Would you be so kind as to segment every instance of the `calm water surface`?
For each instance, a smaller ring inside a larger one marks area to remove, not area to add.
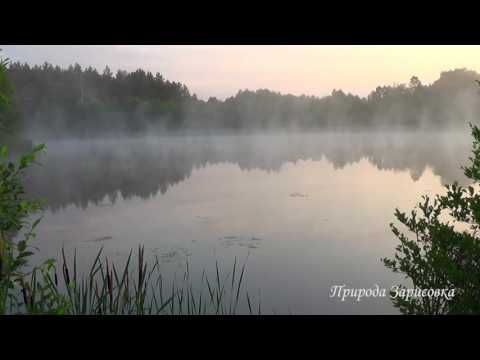
[[[58,256],[62,245],[70,257],[76,249],[84,269],[102,245],[109,258],[124,262],[130,249],[142,243],[150,256],[158,255],[165,273],[172,275],[183,271],[187,258],[192,270],[213,269],[216,259],[224,269],[231,269],[235,256],[242,262],[249,253],[245,285],[252,296],[261,296],[263,312],[271,313],[318,314],[396,314],[388,298],[340,301],[329,297],[331,285],[344,285],[353,288],[373,288],[375,284],[385,288],[404,281],[401,277],[393,274],[382,265],[380,258],[393,255],[396,241],[389,228],[395,208],[410,210],[424,194],[443,192],[443,184],[464,179],[460,166],[466,162],[470,149],[470,137],[467,129],[464,133],[284,134],[176,136],[88,140],[48,141],[46,156],[41,159],[43,166],[35,169],[28,180],[29,193],[48,199],[46,213],[37,233],[36,245],[40,247],[40,257]]]

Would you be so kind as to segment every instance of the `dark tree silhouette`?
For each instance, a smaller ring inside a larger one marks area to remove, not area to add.
[[[7,78],[7,68],[9,60],[0,57],[0,137],[3,137],[6,133],[10,133],[16,128],[15,119],[16,121],[14,108],[12,100],[13,88],[10,82]]]
[[[335,89],[330,95],[321,98],[302,95],[281,94],[267,89],[243,90],[223,101],[213,98],[206,101],[198,99],[184,84],[168,81],[160,73],[152,74],[141,69],[131,72],[120,70],[113,74],[108,65],[101,74],[91,67],[83,68],[76,64],[65,69],[46,63],[42,66],[14,63],[7,67],[7,75],[15,87],[14,99],[23,115],[24,130],[43,130],[53,135],[93,136],[110,132],[138,132],[189,129],[202,130],[208,129],[257,130],[274,128],[287,129],[321,129],[440,128],[448,126],[464,127],[480,114],[480,100],[473,85],[480,74],[464,69],[443,72],[438,80],[426,86],[414,75],[407,84],[378,87],[364,98]]]

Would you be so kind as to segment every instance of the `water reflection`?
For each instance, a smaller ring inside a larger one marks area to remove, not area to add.
[[[470,149],[470,138],[467,132],[458,134],[446,133],[307,134],[267,134],[228,136],[176,136],[149,138],[108,139],[87,141],[69,141],[51,142],[47,144],[47,157],[39,159],[43,165],[34,169],[28,180],[27,186],[29,193],[48,199],[48,209],[55,211],[72,204],[84,210],[90,203],[100,206],[110,206],[115,203],[119,195],[124,199],[135,197],[146,199],[159,193],[164,194],[173,186],[188,179],[194,170],[213,164],[228,163],[235,164],[242,170],[259,169],[268,172],[278,172],[284,164],[301,160],[320,160],[324,158],[333,165],[334,169],[340,169],[365,159],[380,170],[408,171],[415,182],[419,179],[427,167],[440,177],[443,184],[457,180],[464,181],[463,173],[460,167],[467,160]],[[291,196],[306,196],[299,193]]]
[[[393,133],[358,134],[268,134],[225,136],[195,136],[53,142],[48,144],[48,154],[30,176],[28,186],[31,193],[48,199],[49,209],[37,231],[41,258],[57,256],[64,245],[69,256],[78,250],[78,269],[87,268],[101,246],[104,253],[120,262],[127,258],[130,250],[142,244],[149,256],[158,256],[162,269],[170,278],[188,262],[193,269],[214,269],[217,260],[229,269],[235,259],[245,259],[249,253],[246,284],[252,294],[261,289],[262,306],[279,312],[339,314],[357,313],[362,314],[396,313],[388,299],[372,299],[360,303],[335,301],[329,298],[330,286],[345,284],[352,288],[371,288],[376,284],[386,288],[403,281],[385,269],[379,259],[392,255],[397,244],[387,225],[392,221],[395,207],[407,210],[414,206],[422,194],[441,192],[441,185],[463,177],[460,165],[466,161],[470,148],[470,134],[436,133]]]

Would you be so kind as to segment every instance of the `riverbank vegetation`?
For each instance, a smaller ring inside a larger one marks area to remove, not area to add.
[[[403,314],[424,314],[428,315],[449,314],[480,314],[480,195],[479,191],[480,175],[480,129],[472,124],[473,147],[469,165],[463,168],[465,176],[472,182],[466,187],[455,183],[446,186],[446,194],[440,194],[432,198],[426,195],[410,214],[396,210],[395,217],[407,232],[403,232],[402,228],[392,223],[391,229],[400,242],[393,259],[383,258],[384,265],[394,272],[404,274],[413,285],[413,289],[438,292],[442,290],[447,291],[453,290],[454,297],[434,296],[397,297],[391,301]],[[410,287],[403,286],[404,291]]]
[[[9,60],[4,58],[0,58],[0,143],[5,143],[9,137],[13,136],[16,129],[18,129],[18,117],[13,104],[13,87],[7,76],[7,71],[9,63]]]

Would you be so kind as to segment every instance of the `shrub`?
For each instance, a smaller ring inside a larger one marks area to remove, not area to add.
[[[457,183],[446,186],[446,195],[436,195],[433,200],[426,196],[409,215],[396,209],[395,218],[407,228],[412,236],[410,238],[392,223],[390,228],[400,241],[393,259],[382,259],[386,267],[397,273],[403,273],[412,281],[415,289],[454,289],[455,294],[452,298],[442,297],[397,297],[392,299],[394,306],[398,307],[403,314],[480,314],[480,195],[478,191],[480,178],[480,129],[472,124],[473,148],[469,166],[463,168],[465,174],[473,183],[468,186],[461,186]]]

